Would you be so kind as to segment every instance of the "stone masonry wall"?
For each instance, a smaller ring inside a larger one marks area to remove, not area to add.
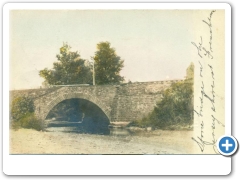
[[[162,91],[170,87],[170,85],[174,82],[178,82],[176,81],[159,81],[155,82],[148,82],[134,83],[122,85],[117,87],[117,90],[116,95],[114,98],[114,102],[111,113],[111,121],[115,122],[116,121],[121,121],[119,122],[127,121],[127,122],[140,119],[152,111],[157,102],[161,100],[162,96]]]
[[[139,119],[146,115],[153,110],[157,102],[161,100],[162,96],[162,91],[170,87],[173,82],[178,82],[177,81],[164,81],[131,83],[118,85],[85,86],[68,86],[45,89],[28,90],[10,91],[11,99],[22,95],[26,95],[34,98],[35,110],[36,115],[41,119],[45,119],[50,110],[56,105],[62,101],[66,99],[76,98],[80,98],[88,100],[94,103],[100,107],[107,116],[111,122],[121,122],[125,121],[127,122]]]
[[[14,90],[10,91],[10,103],[12,98],[13,99],[17,97],[23,96],[27,96],[33,98],[33,99],[38,98],[42,96],[46,95],[51,92],[54,91],[55,91],[61,87],[53,87],[55,88],[41,89],[34,89],[18,90]]]

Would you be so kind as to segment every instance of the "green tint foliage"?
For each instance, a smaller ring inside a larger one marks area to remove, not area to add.
[[[44,78],[47,83],[51,85],[59,85],[78,84],[90,84],[92,81],[92,76],[91,67],[87,60],[81,59],[79,53],[77,52],[72,52],[70,51],[71,47],[67,44],[64,44],[60,49],[60,54],[56,55],[58,61],[53,63],[53,69],[49,69],[45,68],[39,72],[39,75]]]
[[[172,84],[171,87],[162,92],[162,100],[158,102],[154,110],[145,117],[137,121],[131,123],[130,125],[144,127],[149,127],[149,126],[162,129],[166,129],[170,127],[176,126],[191,126],[193,123],[193,80],[194,68],[193,64],[191,64],[188,69],[189,76],[183,81]]]
[[[30,128],[38,130],[38,131],[43,130],[43,125],[41,120],[37,119],[35,115],[33,114],[35,113],[28,113],[22,118],[21,118],[19,122],[21,127],[25,128],[29,128],[30,130]]]
[[[80,102],[81,104],[81,100],[77,99],[72,99],[70,100],[66,100],[56,105],[50,112],[47,117],[47,119],[56,118],[63,118],[65,121],[71,119],[77,119],[78,122],[81,119],[78,117],[82,117],[82,112]]]
[[[193,97],[193,90],[192,83],[187,82],[183,81],[185,82],[181,82],[175,83],[168,89],[163,92],[163,97],[162,101],[158,102],[156,108],[155,106],[154,111],[150,114],[150,118],[154,121],[154,125],[158,127],[165,127],[170,125],[181,124],[191,124],[192,122],[193,105],[192,101]]]
[[[125,66],[123,64],[124,62],[120,57],[116,55],[115,49],[110,47],[110,43],[108,42],[99,42],[101,43],[97,44],[97,50],[94,57],[95,64],[96,84],[114,84],[119,83],[125,79],[121,76],[120,77],[120,73],[121,69]]]
[[[30,113],[34,112],[34,104],[31,98],[25,97],[18,97],[16,98],[12,101],[10,109],[11,113],[11,119],[15,121],[19,121],[22,118],[28,113]]]
[[[10,121],[12,129],[18,129],[19,127],[28,128],[32,128],[38,130],[42,130],[43,128],[43,126],[42,121],[39,120],[35,117],[34,112],[34,104],[32,99],[27,97],[17,97],[12,101],[10,109],[11,112],[10,113],[11,121]]]

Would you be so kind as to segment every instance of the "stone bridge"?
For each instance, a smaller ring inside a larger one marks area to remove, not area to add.
[[[76,98],[88,100],[98,106],[105,114],[108,118],[110,122],[129,122],[135,120],[141,119],[145,115],[152,111],[157,102],[161,100],[162,96],[162,91],[170,87],[171,84],[183,80],[172,80],[168,81],[142,82],[131,83],[116,85],[101,85],[91,86],[93,85],[59,86],[50,88],[42,89],[16,90],[10,91],[10,100],[18,96],[28,96],[34,98],[35,112],[36,116],[42,120],[46,119],[48,114],[54,106],[63,101],[69,99]]]

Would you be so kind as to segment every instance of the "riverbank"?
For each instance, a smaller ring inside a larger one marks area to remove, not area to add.
[[[10,154],[190,154],[194,151],[192,149],[194,143],[191,139],[193,131],[174,131],[164,130],[144,131],[137,133],[133,135],[119,136],[111,135],[104,135],[84,134],[61,132],[50,132],[38,131],[30,129],[22,129],[14,130],[10,129]]]

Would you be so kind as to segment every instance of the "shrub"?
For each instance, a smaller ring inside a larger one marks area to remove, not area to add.
[[[38,130],[38,131],[43,130],[43,125],[41,120],[37,119],[35,115],[33,114],[35,113],[27,113],[26,115],[19,120],[20,124],[21,127],[26,128],[30,128]]]
[[[170,88],[162,92],[163,97],[161,101],[159,101],[153,111],[146,116],[139,120],[133,122],[130,124],[134,126],[145,127],[151,127],[163,129],[169,129],[169,127],[178,127],[182,126],[191,125],[193,122],[193,83],[189,81],[185,80],[185,81],[172,84]]]
[[[14,129],[17,129],[21,127],[26,128],[30,128],[38,130],[43,130],[44,127],[42,121],[36,118],[36,117],[34,114],[34,104],[32,99],[28,97],[17,97],[12,101],[10,109],[10,118],[11,116],[10,123],[10,127]]]
[[[34,111],[34,104],[32,99],[28,97],[18,97],[16,98],[12,101],[10,109],[11,113],[11,120],[15,121],[19,121],[22,118],[28,113],[33,113]]]

